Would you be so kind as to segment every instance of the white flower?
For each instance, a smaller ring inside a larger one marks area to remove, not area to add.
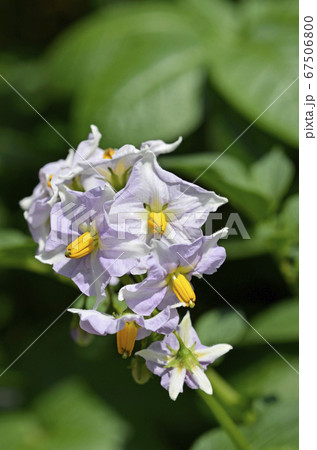
[[[209,347],[202,345],[198,337],[196,332],[192,326],[189,311],[184,318],[178,327],[175,333],[165,337],[162,341],[152,343],[147,349],[138,352],[135,354],[143,357],[149,370],[161,377],[161,385],[168,390],[171,399],[174,401],[183,390],[184,382],[192,389],[200,388],[208,394],[212,394],[213,390],[209,380],[205,373],[207,366],[233,348],[227,344],[219,344]]]

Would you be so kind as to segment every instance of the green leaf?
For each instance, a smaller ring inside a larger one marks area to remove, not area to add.
[[[107,136],[107,145],[120,146],[127,142],[139,144],[140,142],[161,137],[167,141],[173,140],[180,135],[186,136],[192,132],[200,122],[202,117],[202,107],[200,99],[200,93],[203,79],[201,70],[189,67],[188,61],[193,61],[193,52],[187,50],[170,56],[139,71],[138,75],[125,80],[121,85],[108,74],[102,74],[98,80],[86,90],[82,91],[74,105],[74,134],[79,135],[89,122],[98,124],[103,135]],[[129,70],[129,63],[122,59],[118,61],[118,71]],[[135,58],[131,58],[132,63]]]
[[[298,86],[297,81],[290,87],[298,76],[298,3],[294,0],[281,0],[277,2],[273,0],[244,0],[233,5],[221,5],[226,2],[199,0],[201,16],[196,22],[206,43],[206,53],[209,58],[209,66],[211,82],[229,102],[251,122],[257,120],[255,126],[259,126],[265,130],[292,145],[298,145]],[[209,19],[209,31],[207,35],[206,28],[200,25]]]
[[[14,249],[19,248],[29,248],[34,246],[34,242],[30,237],[15,229],[2,229],[0,232],[0,251],[7,251],[9,252]]]
[[[239,428],[249,443],[253,450],[298,450],[298,407],[296,403],[284,403],[282,404],[270,405],[263,409],[262,413],[257,422],[253,425],[249,427],[244,426]],[[190,450],[207,450],[211,449],[224,450],[236,450],[236,448],[222,429],[217,429],[208,432],[199,437],[193,445]]]
[[[292,163],[279,148],[273,148],[268,154],[252,165],[251,170],[251,175],[258,188],[272,203],[275,208],[279,205],[279,202],[288,190],[295,172],[294,167]]]
[[[84,450],[88,448],[92,450],[120,450],[124,447],[129,431],[127,424],[112,410],[95,396],[80,382],[73,379],[56,386],[36,400],[31,411],[26,411],[20,414],[10,413],[2,416],[0,420],[0,447],[9,450],[34,450],[55,450],[60,447],[70,450]]]
[[[255,357],[249,359],[246,363],[241,366],[239,371],[230,376],[229,381],[239,393],[253,398],[262,397],[275,398],[281,401],[294,401],[298,399],[298,374],[277,354],[271,349],[269,349],[270,353],[266,356],[261,356],[263,352],[258,351]],[[297,370],[298,368],[298,358],[281,350],[281,352],[288,362]]]
[[[282,228],[285,233],[290,237],[298,241],[299,216],[299,198],[298,194],[294,194],[294,195],[288,198],[285,202],[282,210],[278,218],[278,223]]]
[[[216,344],[225,342],[233,345],[240,342],[247,330],[246,325],[242,318],[234,311],[218,309],[213,310],[205,313],[199,318],[195,324],[195,328],[201,341],[205,345],[210,346]]]
[[[148,51],[155,42],[154,54],[158,52],[164,56],[167,47],[176,48],[183,43],[183,48],[199,40],[194,27],[188,25],[188,19],[175,6],[165,3],[152,2],[140,4],[120,4],[99,10],[68,28],[65,32],[60,34],[49,50],[44,61],[48,64],[50,79],[54,88],[65,93],[81,90],[95,81],[101,74],[109,71],[113,80],[126,77],[125,70],[118,72],[113,67],[117,60],[124,57],[127,64],[132,57],[128,52],[137,44],[145,45],[149,42]],[[135,73],[139,72],[137,66],[143,59],[142,51],[138,51],[138,59],[135,63],[136,67]],[[151,61],[153,52],[147,51],[147,56]]]
[[[298,198],[298,193],[285,200],[281,213],[257,224],[252,235],[252,242],[257,243],[262,243],[265,248],[276,257],[280,264],[280,268],[288,283],[292,285],[294,292],[297,292],[298,286],[299,253],[298,246],[299,233],[298,229],[299,221]]]
[[[248,231],[252,239],[228,239],[222,243],[222,244],[226,250],[227,258],[230,260],[249,258],[256,257],[260,255],[264,255],[269,253],[270,249],[265,241],[259,238],[254,234],[253,234],[252,230],[248,230]]]
[[[203,107],[200,97],[203,79],[201,67],[204,56],[196,30],[191,25],[187,14],[173,5],[154,3],[138,5],[120,5],[100,11],[81,22],[61,37],[51,50],[48,58],[50,71],[48,76],[51,82],[59,92],[76,95],[72,113],[74,135],[81,136],[89,123],[96,123],[107,138],[106,146],[118,146],[129,142],[137,144],[144,140],[156,138],[171,140],[181,134],[186,135],[195,129],[201,120]]]
[[[200,436],[194,443],[190,448],[190,450],[208,450],[212,449],[223,450],[236,450],[236,446],[233,443],[228,435],[220,428],[205,433]]]
[[[298,322],[299,318],[299,310],[298,301],[294,299],[290,299],[276,304],[266,309],[251,320],[251,323],[255,329],[267,339],[272,344],[276,343],[293,342],[298,341],[299,335],[299,326]],[[250,330],[243,341],[244,344],[266,344],[254,331]]]
[[[0,232],[0,268],[8,269],[11,268],[29,270],[34,272],[46,274],[52,271],[48,266],[44,265],[38,261],[34,257],[37,245],[32,239],[32,238],[17,230],[13,229],[2,229]]]
[[[2,414],[0,420],[0,442],[1,448],[8,450],[42,450],[43,438],[45,441],[46,435],[37,417],[30,412],[26,413],[18,412],[20,413],[12,413]]]
[[[74,380],[68,380],[61,385],[56,387],[46,394],[36,403],[35,408],[40,418],[52,435],[52,441],[44,448],[51,449],[61,448],[74,449],[108,449],[110,450],[121,449],[128,433],[128,426],[119,418],[117,414],[101,402],[79,382]]]

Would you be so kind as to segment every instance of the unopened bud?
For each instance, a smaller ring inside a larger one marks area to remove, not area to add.
[[[151,376],[151,372],[147,369],[144,359],[138,356],[137,356],[133,358],[131,363],[132,375],[133,378],[136,383],[141,385],[147,383]]]
[[[71,322],[70,331],[71,338],[72,338],[74,342],[80,346],[85,347],[89,345],[92,341],[94,338],[94,336],[81,329],[79,325],[79,318],[75,315],[74,315]]]

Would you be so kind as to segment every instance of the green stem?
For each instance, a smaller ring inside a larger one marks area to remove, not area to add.
[[[137,283],[139,283],[143,281],[145,277],[145,275],[141,274],[139,275],[134,275],[134,279],[135,278]]]
[[[182,344],[183,346],[183,342],[179,334],[175,329],[174,332],[173,332],[177,339],[181,346]]]
[[[106,290],[109,296],[110,305],[113,307],[113,292],[111,286],[109,284],[106,286]]]
[[[121,277],[121,280],[120,280],[123,286],[126,284],[134,284],[139,283],[143,281],[145,277],[145,275],[136,275],[131,274],[127,275],[123,275],[125,276]]]
[[[250,407],[249,400],[244,397],[239,393],[216,372],[213,368],[209,367],[206,373],[213,387],[215,393],[224,404],[230,406],[237,407],[243,409]]]
[[[252,450],[249,444],[241,433],[240,431],[229,415],[220,403],[216,399],[213,394],[212,396],[206,394],[202,391],[198,390],[199,395],[205,402],[213,414],[219,424],[224,430],[228,435],[239,450]]]

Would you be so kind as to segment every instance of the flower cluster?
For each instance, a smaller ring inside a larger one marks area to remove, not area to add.
[[[118,351],[125,359],[131,356],[137,339],[141,341],[141,350],[135,353],[138,364],[146,364],[147,369],[161,377],[161,383],[173,400],[181,392],[184,382],[191,388],[200,388],[211,394],[211,385],[204,372],[209,364],[232,348],[225,344],[208,347],[203,346],[192,326],[189,311],[179,325],[178,307],[195,307],[196,297],[191,281],[193,276],[200,277],[204,274],[213,274],[225,260],[225,250],[217,245],[218,240],[227,236],[227,228],[208,236],[203,235],[202,228],[209,214],[225,203],[226,199],[183,180],[158,166],[157,156],[174,150],[181,143],[181,137],[171,145],[159,140],[141,143],[140,150],[129,144],[118,149],[108,148],[104,150],[99,145],[101,136],[96,126],[92,126],[88,139],[80,143],[76,151],[70,150],[66,159],[45,165],[39,172],[39,182],[31,196],[20,201],[33,238],[38,244],[37,259],[52,266],[54,271],[73,280],[83,294],[95,298],[93,309],[69,309],[78,318],[80,329],[87,333],[101,336],[116,334]]]

